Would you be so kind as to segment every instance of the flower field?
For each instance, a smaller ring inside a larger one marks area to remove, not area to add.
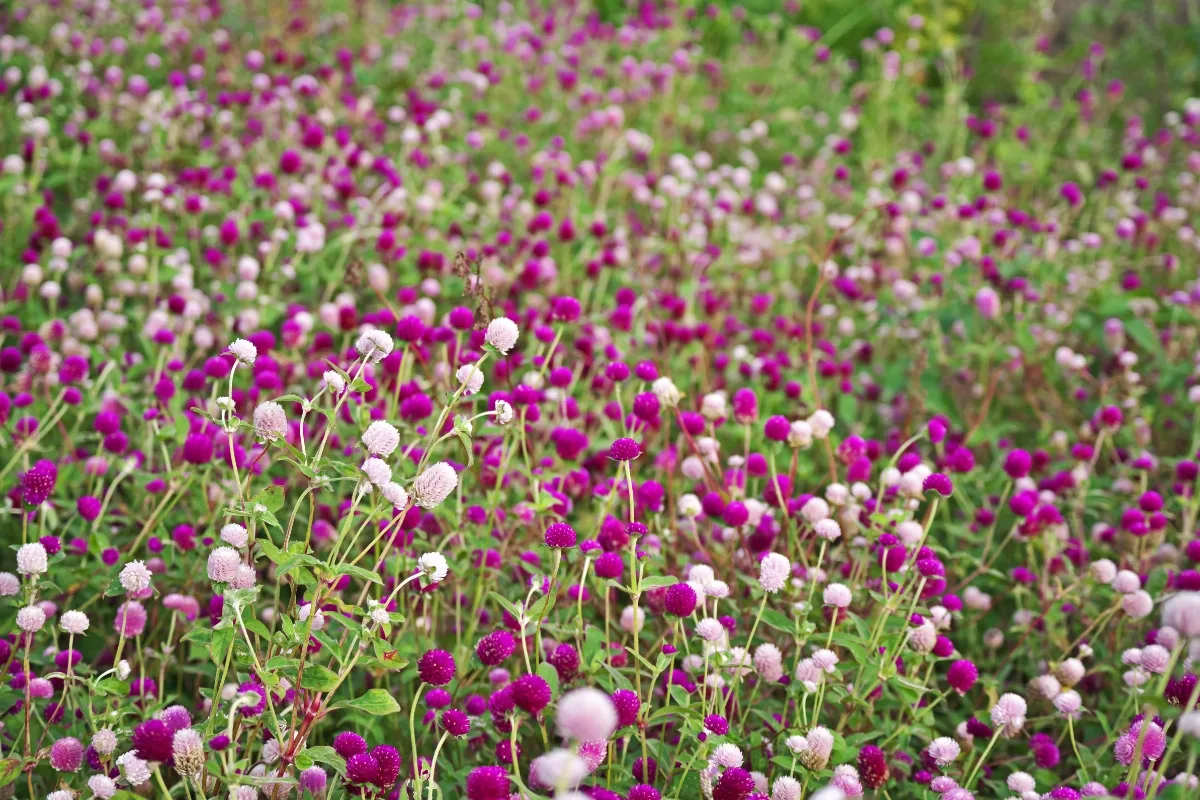
[[[374,0],[64,0],[0,8],[0,492],[0,800],[365,798],[377,800],[954,800],[1196,797],[1200,789],[1200,269],[1200,100],[1130,91],[1101,42],[1072,50],[1037,32],[1013,40],[1023,66],[998,96],[981,98],[969,41],[949,36],[945,18],[905,8],[877,26],[869,3],[822,18],[791,1],[765,11],[694,3],[385,3]]]

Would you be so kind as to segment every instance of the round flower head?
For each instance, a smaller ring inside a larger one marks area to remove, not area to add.
[[[248,530],[243,526],[236,523],[232,523],[222,526],[220,533],[220,539],[235,548],[240,549],[244,549],[248,542]]]
[[[1018,695],[1007,692],[1000,697],[990,711],[992,724],[1002,728],[1003,735],[1010,738],[1016,735],[1024,726],[1027,709],[1026,701]]]
[[[103,757],[110,755],[115,751],[118,742],[116,735],[111,729],[103,728],[93,734],[91,741],[91,746]]]
[[[151,719],[140,724],[133,729],[132,744],[136,751],[137,757],[148,762],[167,762],[171,760],[173,751],[173,733],[164,721],[156,719]]]
[[[481,370],[473,365],[468,364],[460,367],[456,372],[456,378],[462,386],[462,390],[463,396],[469,396],[478,393],[482,387],[484,380],[484,376]]]
[[[435,552],[422,554],[418,561],[418,567],[430,582],[435,583],[441,582],[448,574],[448,564],[445,558],[441,553]]]
[[[495,419],[498,424],[502,425],[506,425],[511,422],[514,416],[514,410],[511,404],[504,400],[497,400],[495,404]]]
[[[664,605],[667,613],[680,618],[690,616],[695,609],[698,599],[695,589],[687,583],[677,583],[667,588]]]
[[[767,594],[774,594],[782,589],[791,573],[791,564],[785,556],[777,553],[769,553],[760,563],[760,585]]]
[[[501,629],[488,634],[481,638],[476,647],[476,655],[485,666],[493,667],[502,663],[514,653],[516,648],[515,639],[509,631]]]
[[[789,776],[781,776],[776,778],[771,788],[770,800],[800,800],[802,789],[800,782],[794,778]]]
[[[27,633],[35,633],[41,630],[46,620],[46,614],[40,606],[33,605],[22,608],[17,612],[16,618],[17,626],[23,631]]]
[[[1070,716],[1076,714],[1082,706],[1082,699],[1079,693],[1074,690],[1068,690],[1061,693],[1052,700],[1053,704],[1057,711],[1064,715]]]
[[[46,548],[39,542],[33,542],[21,546],[17,551],[16,560],[18,572],[24,575],[39,575],[45,573],[48,567],[48,558]]]
[[[743,753],[736,745],[729,743],[724,743],[717,746],[709,757],[710,764],[725,768],[738,767],[742,766],[744,759]]]
[[[114,797],[117,791],[117,786],[115,782],[106,775],[95,774],[89,778],[87,784],[88,788],[98,800],[109,800]]]
[[[519,336],[519,329],[516,323],[506,317],[497,317],[488,324],[485,334],[485,343],[493,347],[506,356],[515,345]]]
[[[606,740],[616,728],[619,721],[616,708],[608,695],[598,689],[587,687],[574,690],[564,695],[558,702],[556,721],[558,733],[562,737],[581,741],[598,740]]]
[[[55,741],[50,750],[50,763],[54,770],[61,772],[75,772],[82,766],[84,754],[84,747],[79,740],[73,737],[65,737]]]
[[[772,643],[762,643],[755,650],[753,660],[754,668],[761,680],[767,683],[774,683],[780,680],[784,674],[783,660],[781,651]]]
[[[888,781],[889,771],[886,755],[879,747],[872,745],[867,745],[860,749],[857,761],[857,767],[862,784],[871,788],[878,788]]]
[[[348,759],[352,756],[367,751],[367,743],[359,734],[349,731],[343,731],[334,736],[333,743],[333,747],[336,753],[344,759]]]
[[[470,719],[467,714],[459,710],[451,708],[441,712],[440,721],[441,728],[456,738],[462,738],[468,735],[470,731]]]
[[[1152,721],[1144,719],[1133,725],[1120,736],[1114,746],[1114,754],[1118,762],[1126,767],[1132,764],[1136,754],[1140,754],[1141,758],[1153,762],[1162,757],[1166,748],[1167,740],[1162,728]]]
[[[257,357],[257,347],[251,342],[244,339],[237,339],[228,346],[228,352],[235,356],[238,362],[242,363],[249,366],[253,366]]]
[[[1122,596],[1122,608],[1129,617],[1136,619],[1140,619],[1149,615],[1153,609],[1153,599],[1150,594],[1141,589]]]
[[[1161,620],[1163,625],[1174,629],[1178,634],[1188,638],[1200,637],[1200,592],[1194,591],[1181,591],[1174,594],[1163,604]]]
[[[470,800],[508,800],[511,781],[508,771],[502,767],[496,766],[482,766],[474,768],[468,775],[465,784],[466,797]]]
[[[371,363],[378,363],[392,352],[394,343],[390,335],[381,330],[373,329],[362,333],[355,344],[355,349]]]
[[[745,800],[755,789],[755,782],[750,773],[739,767],[732,767],[724,771],[713,785],[712,794],[713,800]]]
[[[945,475],[941,473],[932,473],[923,480],[922,489],[925,492],[933,492],[942,497],[949,497],[953,492],[953,485],[950,479]]]
[[[834,583],[828,585],[823,592],[823,600],[826,605],[841,609],[849,606],[852,600],[852,594],[850,589],[842,583]]]
[[[265,401],[256,407],[253,414],[253,424],[256,435],[263,440],[272,441],[286,436],[288,425],[285,410],[279,403],[272,401]]]
[[[548,526],[544,534],[544,541],[547,546],[553,548],[564,548],[573,547],[577,541],[577,533],[571,526],[565,523],[557,522]]]
[[[453,656],[445,650],[433,649],[425,652],[418,661],[418,672],[422,681],[433,686],[442,686],[447,684],[454,678],[456,666]]]
[[[219,583],[229,583],[235,579],[238,568],[241,564],[241,557],[237,551],[228,547],[218,547],[209,555],[207,563],[207,573],[210,580]]]
[[[826,518],[817,521],[814,525],[814,531],[818,537],[827,541],[834,541],[842,536],[841,526],[834,520],[830,518]]]
[[[939,767],[944,768],[957,759],[961,751],[960,745],[953,739],[949,737],[940,737],[932,741],[928,748],[928,752],[931,758],[933,758]]]
[[[175,770],[182,775],[194,778],[199,775],[204,766],[204,758],[203,741],[199,733],[190,727],[175,731],[173,738],[173,757]]]
[[[455,489],[458,483],[458,478],[454,469],[447,462],[440,462],[428,468],[413,480],[411,489],[417,505],[425,509],[432,509],[441,504]]]
[[[20,579],[12,573],[6,572],[0,572],[0,597],[13,596],[19,593],[20,589]]]
[[[329,388],[335,395],[341,393],[345,388],[345,379],[339,372],[332,370],[327,370],[322,375],[322,379]]]
[[[1134,592],[1141,588],[1141,580],[1136,573],[1129,570],[1119,570],[1111,581],[1112,588],[1119,593],[1126,594]]]
[[[549,704],[551,697],[551,691],[547,682],[538,675],[523,675],[511,684],[513,701],[517,706],[531,714],[538,714]]]
[[[641,446],[636,440],[626,437],[617,439],[611,445],[609,451],[609,457],[620,462],[625,462],[633,460],[637,458],[642,454]]]
[[[381,458],[390,455],[399,446],[400,436],[398,430],[387,421],[374,421],[362,435],[362,442],[370,455]]]
[[[381,459],[372,457],[365,460],[361,468],[363,472],[371,483],[377,486],[381,486],[385,485],[391,481],[392,473],[391,467]]]
[[[80,611],[72,610],[64,613],[60,618],[59,623],[63,630],[69,634],[78,635],[83,634],[88,628],[90,623],[86,614]]]
[[[327,784],[327,774],[323,767],[317,766],[313,766],[301,771],[299,778],[299,783],[302,789],[315,797],[320,796],[325,789]]]
[[[400,484],[393,482],[387,482],[380,487],[381,493],[385,500],[393,505],[396,510],[403,510],[409,505],[409,497],[408,493]]]
[[[152,576],[150,572],[142,561],[130,561],[120,572],[119,579],[122,586],[128,594],[134,594],[144,591],[150,587]]]

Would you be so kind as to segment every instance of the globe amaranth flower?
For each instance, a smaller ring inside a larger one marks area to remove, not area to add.
[[[571,691],[562,697],[558,703],[556,722],[558,732],[561,737],[582,741],[591,740],[606,740],[616,728],[619,721],[617,711],[610,697],[598,689],[587,687]]]
[[[609,457],[620,462],[625,462],[633,460],[639,457],[642,451],[641,445],[635,440],[631,438],[625,437],[614,440],[609,449]]]
[[[89,619],[85,613],[77,610],[71,610],[62,614],[59,620],[59,624],[62,629],[69,634],[78,635],[83,634],[88,628],[90,623]]]
[[[992,708],[990,714],[992,724],[1001,728],[1004,736],[1010,738],[1018,733],[1024,726],[1027,707],[1025,700],[1016,694],[1006,693],[1000,697]]]
[[[396,450],[400,441],[399,431],[392,425],[385,421],[379,420],[371,423],[362,436],[363,445],[371,456],[381,458],[386,457]]]
[[[516,323],[506,317],[497,317],[488,324],[485,334],[485,343],[493,347],[505,356],[515,345],[519,336],[519,329]]]
[[[22,474],[20,481],[21,498],[24,503],[31,506],[39,506],[47,500],[54,490],[57,478],[57,468],[51,460],[40,460],[29,470]]]
[[[435,552],[430,552],[422,555],[418,561],[418,567],[430,582],[434,583],[438,583],[445,579],[448,574],[449,569],[448,564],[445,558],[441,553]]]
[[[174,760],[174,767],[179,774],[194,778],[199,775],[204,766],[203,742],[200,734],[190,727],[185,727],[174,732],[172,742],[172,748]]]
[[[173,752],[173,733],[166,723],[158,719],[149,719],[135,727],[132,736],[132,744],[135,749],[137,757],[147,762],[167,762],[171,760]]]
[[[50,750],[50,763],[54,770],[61,772],[75,772],[82,766],[84,755],[84,747],[78,739],[68,736],[55,741]]]
[[[248,542],[248,530],[243,526],[236,523],[229,523],[222,527],[220,533],[220,539],[235,548],[240,549],[244,549]]]
[[[371,483],[377,486],[382,486],[391,482],[392,472],[391,467],[381,459],[373,457],[365,460],[361,468],[363,472]]]
[[[502,663],[514,653],[516,648],[516,642],[513,636],[509,631],[500,629],[490,633],[481,638],[476,647],[476,655],[485,666],[494,667]]]
[[[875,790],[886,783],[889,777],[889,769],[886,756],[879,747],[872,745],[867,745],[860,749],[857,760],[857,767],[862,784]]]
[[[229,547],[217,547],[209,556],[207,562],[207,574],[210,580],[219,583],[228,583],[234,580],[237,574],[238,567],[242,564],[241,555],[235,550]]]
[[[1167,739],[1161,727],[1153,721],[1143,719],[1126,730],[1118,739],[1114,745],[1114,756],[1123,766],[1128,766],[1133,762],[1135,755],[1139,754],[1144,762],[1154,762],[1162,757],[1167,745]]]
[[[27,633],[35,633],[41,630],[46,620],[46,614],[40,606],[34,605],[21,608],[17,613],[16,618],[17,626],[23,631]]]
[[[548,683],[538,675],[523,675],[512,683],[512,697],[516,706],[532,714],[540,713],[549,703],[551,699],[551,691]]]
[[[287,433],[288,425],[285,410],[279,403],[272,401],[266,401],[258,405],[253,412],[253,424],[256,435],[263,440],[270,441],[285,437]]]
[[[471,770],[467,777],[465,784],[465,789],[468,800],[508,800],[511,779],[507,770],[498,766],[480,766]]]
[[[769,553],[760,563],[760,585],[767,594],[773,594],[781,590],[785,585],[791,573],[791,565],[789,560],[783,555],[776,553]]]
[[[462,386],[462,392],[463,396],[469,396],[478,393],[482,387],[484,380],[483,372],[475,366],[471,364],[460,366],[456,373],[456,378]]]
[[[381,361],[391,353],[394,347],[394,343],[390,335],[381,330],[373,329],[362,333],[355,344],[355,349],[371,363],[377,363]]]
[[[16,560],[18,572],[24,575],[39,575],[45,573],[48,567],[48,556],[45,547],[39,542],[33,542],[22,545],[17,551]]]
[[[253,366],[257,357],[257,348],[253,343],[245,339],[237,339],[229,345],[227,349],[229,353],[233,354],[237,361],[249,366]]]
[[[681,618],[690,616],[696,608],[698,597],[694,588],[687,583],[680,582],[668,587],[665,594],[664,607],[668,614]]]
[[[577,533],[571,526],[565,523],[557,522],[548,526],[544,534],[544,541],[546,545],[552,548],[565,548],[574,546],[577,541]]]
[[[453,656],[447,650],[433,649],[425,652],[418,661],[418,672],[422,681],[432,686],[442,686],[451,682],[455,676],[456,666]]]
[[[421,508],[430,509],[437,507],[454,491],[458,484],[458,478],[454,468],[445,462],[440,462],[431,466],[415,478],[411,487],[414,500]]]
[[[121,585],[128,594],[134,594],[144,591],[150,587],[152,576],[150,572],[146,567],[144,562],[135,560],[130,562],[120,571],[119,578]]]

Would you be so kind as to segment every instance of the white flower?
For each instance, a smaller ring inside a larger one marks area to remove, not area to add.
[[[48,566],[47,552],[39,541],[22,545],[18,550],[16,558],[18,572],[25,575],[36,575],[46,573]]]
[[[606,741],[616,728],[619,721],[616,709],[608,694],[595,688],[586,687],[570,691],[559,700],[556,722],[559,735],[565,738],[580,741]]]
[[[345,389],[345,380],[341,374],[333,370],[328,370],[323,373],[322,378],[328,387],[336,394],[340,394]]]
[[[372,363],[377,363],[387,356],[392,352],[394,345],[392,338],[385,331],[373,329],[362,333],[355,345],[357,351]]]
[[[78,635],[83,633],[88,629],[90,622],[86,614],[80,611],[72,610],[64,613],[60,618],[59,623],[63,630],[70,634]]]
[[[248,533],[245,527],[236,523],[231,523],[222,527],[220,534],[221,540],[237,548],[242,549],[248,544]]]
[[[256,435],[265,440],[273,440],[284,437],[287,432],[287,421],[285,409],[278,403],[271,400],[258,404],[253,413],[253,422]]]
[[[129,783],[135,786],[139,786],[149,781],[152,776],[147,762],[137,757],[134,751],[130,751],[118,758],[117,762]]]
[[[456,372],[456,378],[463,386],[463,396],[469,396],[478,393],[482,387],[484,380],[484,376],[481,370],[473,365],[468,364],[460,367]]]
[[[457,475],[453,468],[447,462],[440,462],[428,468],[413,481],[411,489],[418,505],[425,509],[432,509],[441,504],[456,488],[458,481]]]
[[[126,564],[119,575],[120,583],[127,593],[137,593],[149,588],[153,576],[142,561],[135,560]]]
[[[385,421],[374,421],[362,435],[362,441],[370,455],[378,457],[385,457],[394,452],[400,442],[400,434],[394,426]]]
[[[385,462],[378,458],[369,458],[362,464],[362,470],[372,484],[379,486],[383,486],[391,481],[392,473],[391,467]]]
[[[514,410],[511,404],[504,400],[497,400],[495,406],[495,419],[501,425],[505,425],[512,421],[514,414]]]
[[[682,393],[669,377],[664,376],[657,379],[651,384],[651,388],[661,405],[668,408],[672,408],[676,407],[683,397]]]
[[[406,507],[409,500],[409,496],[407,492],[400,484],[393,482],[389,482],[381,485],[381,492],[385,500],[390,503],[397,509],[402,509]]]
[[[237,339],[229,345],[228,350],[240,362],[250,366],[254,365],[257,355],[257,349],[255,345],[247,340],[243,339]]]
[[[419,558],[418,563],[419,568],[427,577],[432,583],[437,583],[443,580],[448,574],[448,564],[444,556],[437,552],[430,552],[424,554]]]
[[[519,329],[516,323],[507,317],[497,317],[488,324],[485,334],[485,342],[506,356],[515,345],[519,336]]]
[[[105,775],[97,774],[90,777],[87,783],[88,787],[98,800],[108,800],[116,794],[117,787],[114,781]]]
[[[16,617],[17,626],[23,631],[27,633],[34,633],[41,630],[46,620],[46,615],[41,607],[35,605],[31,605],[23,608],[18,611]]]

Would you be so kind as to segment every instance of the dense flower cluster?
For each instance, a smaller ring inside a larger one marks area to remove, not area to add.
[[[423,798],[601,800],[841,800],[1196,796],[1200,736],[1200,271],[1200,100],[1153,121],[1132,112],[1093,46],[1067,89],[1048,82],[1036,103],[967,107],[949,72],[929,73],[944,51],[918,15],[831,50],[858,22],[821,31],[791,2],[765,16],[686,4],[300,2],[259,4],[114,0],[26,4],[0,10],[0,90],[11,113],[1,126],[0,473],[5,561],[0,566],[0,798]]]

